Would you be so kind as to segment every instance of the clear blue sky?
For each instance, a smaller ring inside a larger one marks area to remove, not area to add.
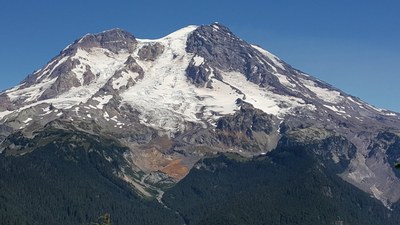
[[[0,89],[5,89],[15,85],[30,73],[44,65],[61,50],[76,39],[87,33],[93,33],[116,27],[122,28],[141,38],[154,38],[161,37],[175,30],[190,24],[207,24],[217,21],[231,28],[233,32],[250,43],[260,45],[277,55],[288,63],[376,106],[386,108],[400,112],[400,37],[400,1],[396,0],[300,0],[252,0],[242,1],[212,0],[193,1],[189,0],[151,1],[115,0],[111,1],[99,0],[70,0],[66,1],[42,0],[29,1],[23,0],[3,1],[0,7]]]

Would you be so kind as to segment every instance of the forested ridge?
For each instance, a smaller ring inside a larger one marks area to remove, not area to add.
[[[118,158],[126,149],[111,141],[100,141],[93,136],[81,134],[77,140],[73,133],[53,131],[38,138],[36,143],[21,143],[34,150],[22,154],[6,151],[0,154],[0,225],[40,225],[79,224],[86,225],[98,220],[99,215],[109,214],[112,225],[127,225],[131,224],[144,225],[173,225],[182,224],[183,219],[187,225],[220,225],[302,224],[319,225],[340,223],[353,225],[400,224],[400,216],[397,204],[393,207],[393,211],[387,209],[380,202],[346,182],[326,168],[313,153],[308,150],[314,146],[303,146],[281,147],[265,155],[247,159],[235,154],[220,154],[201,160],[184,179],[166,191],[162,199],[168,209],[152,198],[144,198],[125,182],[116,176],[114,172],[120,167]],[[109,161],[105,155],[113,156],[115,160]],[[55,138],[56,141],[45,141],[46,138]]]

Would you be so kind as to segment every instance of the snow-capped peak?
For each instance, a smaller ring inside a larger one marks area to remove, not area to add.
[[[344,93],[332,88],[312,77],[293,69],[276,56],[256,45],[250,45],[233,35],[229,29],[218,23],[214,23],[209,26],[187,26],[159,39],[137,39],[129,33],[119,28],[86,35],[71,45],[42,69],[27,78],[23,84],[19,86],[2,93],[9,106],[2,114],[42,103],[52,104],[59,108],[68,109],[86,102],[108,90],[121,97],[121,104],[129,103],[141,112],[142,121],[159,129],[175,131],[185,129],[176,127],[184,121],[198,122],[213,121],[221,115],[234,113],[237,108],[235,103],[238,98],[244,100],[267,113],[283,118],[298,108],[302,108],[313,111],[320,107],[341,115],[350,114],[348,110],[368,110],[372,107],[362,107],[363,102],[347,100]],[[174,124],[164,125],[173,120],[168,118],[176,118]],[[349,106],[343,105],[346,101]]]
[[[293,68],[278,57],[258,46],[249,44],[236,36],[226,27],[218,23],[209,25],[197,26],[188,26],[159,39],[137,39],[129,33],[120,29],[114,29],[99,33],[86,35],[66,48],[43,68],[28,76],[21,84],[0,94],[0,139],[17,130],[32,132],[58,119],[73,123],[81,129],[88,129],[95,133],[100,130],[118,139],[122,138],[129,145],[145,143],[155,136],[172,138],[181,135],[201,131],[197,139],[192,140],[188,137],[180,137],[182,142],[203,143],[202,134],[215,135],[217,129],[231,141],[244,136],[249,137],[260,148],[272,149],[282,133],[289,129],[296,132],[305,130],[305,135],[324,135],[332,131],[353,141],[352,143],[360,149],[356,158],[352,159],[352,166],[346,175],[347,179],[363,188],[372,186],[377,180],[373,173],[366,173],[367,142],[363,142],[358,135],[386,129],[400,129],[399,114],[376,108],[324,82]],[[394,181],[373,189],[374,194],[400,187],[400,180],[396,178],[392,171],[383,166],[380,172]],[[386,194],[378,195],[382,201],[386,199],[395,200],[400,199],[400,194],[391,196]],[[239,130],[221,131],[221,126],[239,126]],[[218,148],[224,148],[230,143],[215,141]],[[354,174],[362,174],[367,178],[359,182]],[[137,143],[132,143],[131,131],[135,131]],[[334,162],[338,162],[340,155],[334,155]],[[249,130],[241,124],[247,122]],[[247,114],[247,108],[251,108],[251,113]],[[148,132],[145,138],[141,132]]]

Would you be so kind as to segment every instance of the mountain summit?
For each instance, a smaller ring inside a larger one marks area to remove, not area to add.
[[[162,195],[162,185],[172,185],[184,178],[200,159],[221,152],[230,152],[249,157],[266,154],[281,146],[314,146],[308,150],[316,156],[323,167],[382,202],[386,207],[390,207],[400,199],[400,178],[393,166],[400,158],[400,114],[377,108],[293,67],[259,46],[250,44],[238,37],[226,27],[218,23],[209,25],[188,26],[159,39],[139,39],[124,30],[117,29],[86,35],[64,49],[44,67],[30,75],[19,85],[0,93],[0,154],[21,157],[35,151],[35,144],[42,145],[52,143],[56,139],[46,139],[49,130],[81,132],[94,137],[97,141],[112,140],[127,150],[119,155],[106,155],[107,160],[120,162],[113,173],[144,196]]]

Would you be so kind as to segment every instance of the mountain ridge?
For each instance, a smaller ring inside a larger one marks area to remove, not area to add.
[[[185,176],[199,159],[217,152],[235,152],[249,157],[271,151],[277,147],[279,141],[288,137],[305,144],[317,141],[331,140],[333,144],[329,150],[317,149],[312,150],[327,164],[338,165],[341,178],[372,195],[388,207],[400,199],[400,180],[387,159],[398,160],[396,151],[392,147],[400,128],[400,114],[376,108],[330,85],[296,69],[262,48],[249,44],[235,35],[226,27],[218,23],[209,25],[188,26],[159,39],[137,39],[131,34],[120,29],[114,29],[96,34],[89,34],[77,40],[49,62],[45,67],[26,78],[20,85],[0,93],[0,138],[3,148],[0,152],[7,152],[8,137],[17,131],[27,138],[34,138],[38,131],[54,121],[70,125],[69,129],[75,129],[106,137],[111,137],[131,150],[124,155],[127,164],[142,171],[153,179],[147,181],[153,186],[169,175],[168,181],[177,182]],[[380,138],[385,131],[395,135],[385,139]],[[141,180],[132,179],[133,183],[141,185]]]

